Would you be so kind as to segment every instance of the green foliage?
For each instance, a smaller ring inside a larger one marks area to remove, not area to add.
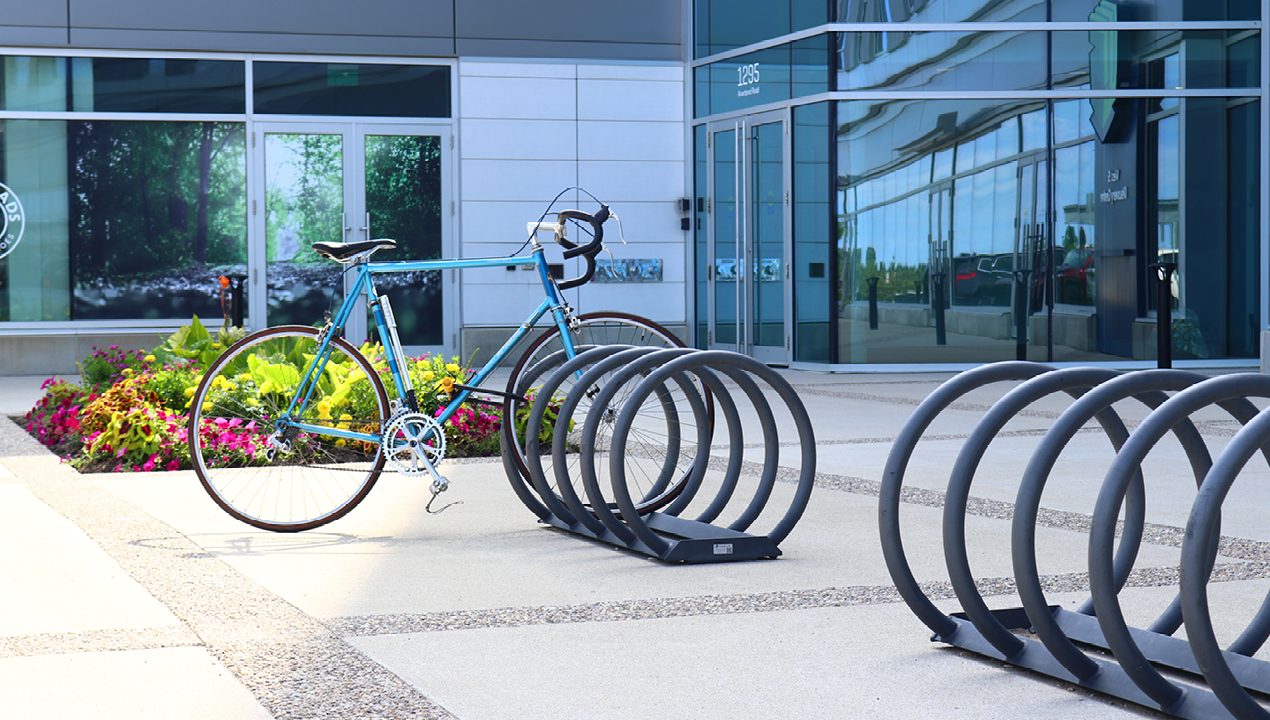
[[[154,350],[154,356],[162,363],[187,361],[194,364],[200,371],[205,370],[229,346],[245,335],[243,328],[222,328],[214,338],[196,315],[189,324],[179,328]]]
[[[193,122],[87,121],[68,123],[69,142],[75,150],[75,170],[71,175],[73,259],[77,282],[84,283],[98,277],[129,277],[145,273],[166,272],[192,265],[241,263],[245,260],[246,212],[245,132],[241,122]]]
[[[197,372],[189,362],[171,365],[155,370],[140,378],[147,389],[155,395],[160,406],[174,412],[181,412],[185,409],[192,394],[191,390],[197,385]]]
[[[134,375],[143,371],[154,358],[148,356],[141,350],[125,350],[116,345],[112,345],[105,349],[94,348],[90,355],[82,360],[79,365],[83,385],[92,393],[100,393],[125,377]]]

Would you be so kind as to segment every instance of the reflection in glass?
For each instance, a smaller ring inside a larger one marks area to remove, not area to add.
[[[450,70],[449,66],[330,63],[281,62],[253,62],[254,108],[256,113],[393,117],[450,117]]]
[[[785,294],[784,272],[784,174],[783,123],[775,122],[750,127],[750,219],[752,271],[751,324],[750,341],[753,345],[782,348],[785,344],[784,321]]]
[[[766,0],[694,0],[694,24],[695,32],[694,57],[701,58],[826,23],[829,19],[827,6],[824,0],[784,0],[777,2]]]
[[[245,113],[245,62],[233,61],[175,58],[83,57],[71,59],[73,111],[124,112]]]
[[[1118,19],[1122,21],[1154,21],[1161,22],[1174,21],[1255,20],[1261,18],[1258,0],[1226,0],[1214,2],[1161,2],[1125,3],[1120,5]],[[1101,0],[1050,0],[1053,21],[1061,22],[1090,20],[1090,14]]]
[[[6,211],[3,235],[5,246],[0,257],[0,321],[62,321],[71,319],[71,287],[68,238],[70,229],[67,137],[71,123],[58,120],[2,120],[0,124],[0,179],[21,205],[22,223],[7,221],[14,213]]]
[[[806,362],[830,362],[831,267],[829,238],[831,203],[831,186],[830,147],[832,102],[795,107],[792,112],[792,157],[793,237],[792,258],[794,301],[794,360]]]
[[[343,173],[343,137],[337,134],[264,133],[267,284],[268,324],[311,324],[327,310],[334,311],[342,297],[340,266],[316,253],[310,246],[317,242],[342,242],[348,240],[344,228],[352,223],[345,215]]]
[[[1260,268],[1258,214],[1259,190],[1256,98],[1191,98],[1168,105],[1156,98],[1124,99],[1110,106],[1123,126],[1108,142],[1099,141],[1089,100],[1005,103],[976,100],[844,101],[838,106],[836,203],[841,227],[838,320],[840,362],[912,362],[915,358],[981,362],[1023,354],[1062,361],[1154,358],[1154,272],[1147,266],[1156,259],[1180,265],[1172,285],[1175,358],[1248,357],[1255,353],[1259,324],[1257,280],[1246,268]],[[880,328],[866,326],[869,279],[878,286]],[[943,305],[948,334],[941,345],[934,330],[934,317]],[[927,158],[933,161],[930,181],[915,187],[912,179],[924,176]],[[1051,120],[1055,142],[1038,146]]]
[[[1097,90],[1124,89],[1161,89],[1178,90],[1188,88],[1257,87],[1259,79],[1259,36],[1256,31],[1176,30],[1057,31],[1049,34],[1052,39],[1053,82],[1055,87],[1091,87]],[[1153,69],[1155,65],[1163,65],[1163,73]]]
[[[912,22],[935,23],[971,21],[994,22],[1023,21],[1032,22],[1045,21],[1047,13],[1047,0],[1019,0],[1015,2],[1004,3],[997,0],[911,0],[907,2],[878,2],[874,0],[836,0],[836,21],[841,22],[861,23],[872,22]]]
[[[945,32],[850,32],[837,34],[838,74],[838,90],[885,89],[932,90],[1016,90],[1045,88],[1047,80],[1046,49],[1047,33],[1041,31]]]
[[[442,255],[441,140],[438,136],[390,135],[367,135],[365,139],[365,185],[367,238],[387,237],[397,239],[397,250],[375,256],[378,260],[416,260],[439,259]],[[376,279],[377,291],[389,296],[402,344],[409,346],[437,346],[443,344],[442,271],[383,274]]]
[[[737,209],[739,170],[736,148],[737,134],[734,129],[715,133],[712,142],[714,151],[713,170],[713,248],[715,281],[714,285],[713,338],[716,345],[736,347],[738,342],[739,302],[738,263],[739,259]]]
[[[223,315],[217,276],[244,272],[246,264],[246,155],[242,123],[7,120],[0,127],[0,180],[21,198],[25,214],[22,242],[0,261],[0,321],[187,319],[194,313],[217,325]]]
[[[0,108],[10,111],[63,111],[67,109],[67,91],[69,71],[67,58],[54,57],[7,56],[3,58],[3,77],[0,81]]]
[[[1055,302],[1062,305],[1092,307],[1095,303],[1095,264],[1097,237],[1095,197],[1094,141],[1082,143],[1056,149],[1054,155],[1055,165],[1054,194],[1057,219],[1055,231],[1058,237],[1054,254],[1055,269],[1054,284]]]
[[[188,318],[195,313],[205,318],[222,317],[217,276],[246,271],[246,159],[242,123],[119,122],[68,122],[68,145],[75,170],[70,182],[69,227],[73,292],[72,319]]]
[[[695,342],[698,349],[705,349],[708,345],[709,289],[709,239],[707,231],[708,151],[706,125],[699,125],[694,128],[693,142],[694,162],[693,167],[695,192],[692,208],[694,248],[695,315],[696,323]]]

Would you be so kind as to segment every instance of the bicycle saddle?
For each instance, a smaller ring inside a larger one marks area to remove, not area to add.
[[[320,255],[339,262],[344,262],[362,253],[370,253],[383,248],[394,249],[398,246],[394,239],[383,238],[366,241],[347,243],[335,243],[321,242],[313,243],[311,247]]]

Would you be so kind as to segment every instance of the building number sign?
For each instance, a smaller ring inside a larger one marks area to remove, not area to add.
[[[760,68],[759,63],[739,65],[737,69],[738,74],[737,93],[737,97],[745,97],[759,94],[760,88]]]

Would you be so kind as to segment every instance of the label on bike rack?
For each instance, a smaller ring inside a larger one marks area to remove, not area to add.
[[[713,545],[713,555],[729,555],[733,554],[733,543],[717,543]]]

